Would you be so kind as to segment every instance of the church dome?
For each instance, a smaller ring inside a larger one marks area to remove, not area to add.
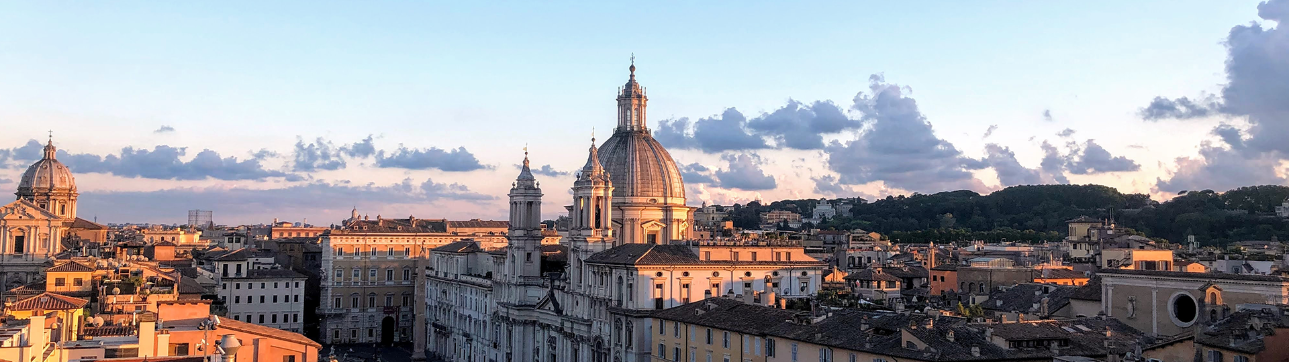
[[[61,192],[76,192],[75,180],[69,169],[55,158],[56,149],[51,142],[44,147],[44,157],[29,167],[21,177],[17,193],[19,197],[30,196],[36,193]]]
[[[657,203],[683,204],[685,195],[684,184],[678,167],[665,148],[660,144],[645,130],[619,130],[599,148],[599,160],[610,177],[613,187],[613,197],[642,198],[658,198]]]

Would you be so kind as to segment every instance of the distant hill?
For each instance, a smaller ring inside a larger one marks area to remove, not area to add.
[[[861,229],[878,232],[900,242],[953,241],[979,239],[994,241],[1036,241],[1062,239],[1067,231],[1066,221],[1084,215],[1104,220],[1112,215],[1117,225],[1149,237],[1184,244],[1187,235],[1193,234],[1202,245],[1223,245],[1232,241],[1280,239],[1289,241],[1289,222],[1274,215],[1274,209],[1289,197],[1289,187],[1272,185],[1244,187],[1220,193],[1209,190],[1187,192],[1162,204],[1152,200],[1146,194],[1124,194],[1111,187],[1096,185],[1036,185],[1010,187],[985,195],[966,190],[892,197],[869,202],[861,199],[843,199],[855,205],[851,215],[843,215],[817,226],[826,229]],[[735,206],[730,213],[736,226],[748,228],[758,226],[760,212],[778,209],[796,211],[807,217],[819,200],[784,200],[765,205],[756,202]]]

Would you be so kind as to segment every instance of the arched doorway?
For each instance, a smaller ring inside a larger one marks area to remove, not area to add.
[[[396,326],[396,322],[394,318],[390,316],[386,316],[382,321],[381,338],[381,343],[387,345],[392,344],[394,340]]]

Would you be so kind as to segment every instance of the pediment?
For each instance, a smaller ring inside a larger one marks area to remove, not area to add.
[[[17,200],[0,207],[0,219],[7,220],[60,220],[58,216],[26,200]]]
[[[557,315],[562,315],[563,312],[558,300],[555,298],[554,291],[548,289],[547,294],[536,304],[536,309],[551,312]]]
[[[659,221],[655,220],[651,220],[642,223],[641,226],[646,230],[659,230],[663,228],[665,224]]]

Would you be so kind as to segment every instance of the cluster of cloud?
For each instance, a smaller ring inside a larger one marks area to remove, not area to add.
[[[1233,26],[1225,41],[1227,56],[1225,68],[1227,82],[1218,95],[1206,95],[1194,100],[1184,97],[1173,99],[1158,96],[1140,111],[1140,116],[1147,121],[1212,117],[1243,118],[1250,126],[1244,131],[1227,124],[1218,124],[1211,132],[1220,142],[1205,141],[1200,144],[1198,157],[1177,157],[1175,168],[1167,178],[1158,179],[1155,186],[1159,191],[1176,192],[1201,189],[1223,190],[1253,184],[1284,184],[1286,180],[1279,169],[1280,162],[1289,159],[1289,144],[1282,140],[1289,132],[1289,50],[1289,29],[1284,24],[1289,18],[1289,0],[1269,0],[1257,6],[1259,18],[1277,23],[1277,27],[1266,27],[1258,23]]]
[[[991,143],[986,145],[984,159],[969,158],[950,142],[937,136],[932,125],[921,111],[909,88],[886,82],[882,75],[872,75],[868,91],[857,93],[850,109],[856,117],[831,102],[804,103],[792,100],[777,110],[749,119],[734,108],[727,109],[720,115],[691,122],[685,118],[663,121],[654,133],[655,138],[668,147],[720,154],[729,167],[724,170],[711,170],[697,163],[683,166],[682,173],[687,182],[741,190],[766,190],[778,185],[760,169],[762,161],[753,151],[772,149],[817,150],[823,153],[830,175],[813,176],[815,192],[826,195],[842,195],[851,193],[847,186],[881,181],[885,187],[916,192],[968,189],[985,192],[990,189],[971,172],[991,167],[997,173],[1003,186],[1068,182],[1065,173],[1086,174],[1137,171],[1141,166],[1124,156],[1114,156],[1091,139],[1082,144],[1069,143],[1070,152],[1063,154],[1049,144],[1044,144],[1045,158],[1041,167],[1032,170],[1020,164],[1010,148]],[[825,137],[836,138],[848,131],[857,131],[854,139],[837,139],[824,143]],[[1063,138],[1071,138],[1075,131],[1068,128],[1057,135]],[[998,128],[992,124],[981,138],[989,138]],[[1051,111],[1044,111],[1044,119],[1051,120]]]
[[[776,180],[773,176],[766,174],[762,167],[766,161],[754,153],[745,153],[739,154],[730,153],[722,155],[721,159],[726,162],[726,167],[721,169],[713,169],[697,163],[678,166],[686,184],[707,186],[746,191],[761,191],[775,189],[778,185]]]
[[[118,153],[103,155],[84,153],[71,153],[59,148],[57,155],[59,160],[78,173],[104,173],[122,177],[170,180],[201,180],[206,178],[221,180],[261,180],[278,177],[288,181],[303,181],[310,173],[345,169],[350,161],[372,159],[374,167],[419,170],[434,169],[451,172],[461,172],[493,168],[483,164],[470,152],[463,147],[447,150],[434,147],[419,149],[401,146],[391,151],[377,150],[372,135],[359,141],[339,146],[321,137],[307,143],[302,139],[297,139],[283,170],[268,169],[262,161],[280,154],[267,150],[255,151],[243,159],[233,156],[225,156],[207,148],[187,159],[188,148],[159,145],[151,149],[126,147]],[[30,139],[24,146],[0,150],[0,166],[23,167],[42,158],[44,144]],[[559,173],[547,167],[546,171],[555,174]]]
[[[113,217],[122,220],[145,220],[162,215],[183,215],[187,209],[197,208],[217,210],[224,215],[277,217],[271,213],[281,209],[283,205],[290,205],[294,209],[318,212],[334,210],[348,210],[356,200],[367,205],[384,205],[434,202],[441,200],[492,200],[496,197],[471,191],[466,186],[455,183],[440,183],[427,178],[421,183],[408,178],[394,184],[382,185],[373,184],[353,185],[346,181],[331,182],[315,181],[283,188],[265,189],[238,187],[178,188],[141,192],[83,192],[79,200],[81,210],[114,210],[119,213]],[[140,205],[150,205],[144,210],[133,208],[121,208],[120,205]]]

